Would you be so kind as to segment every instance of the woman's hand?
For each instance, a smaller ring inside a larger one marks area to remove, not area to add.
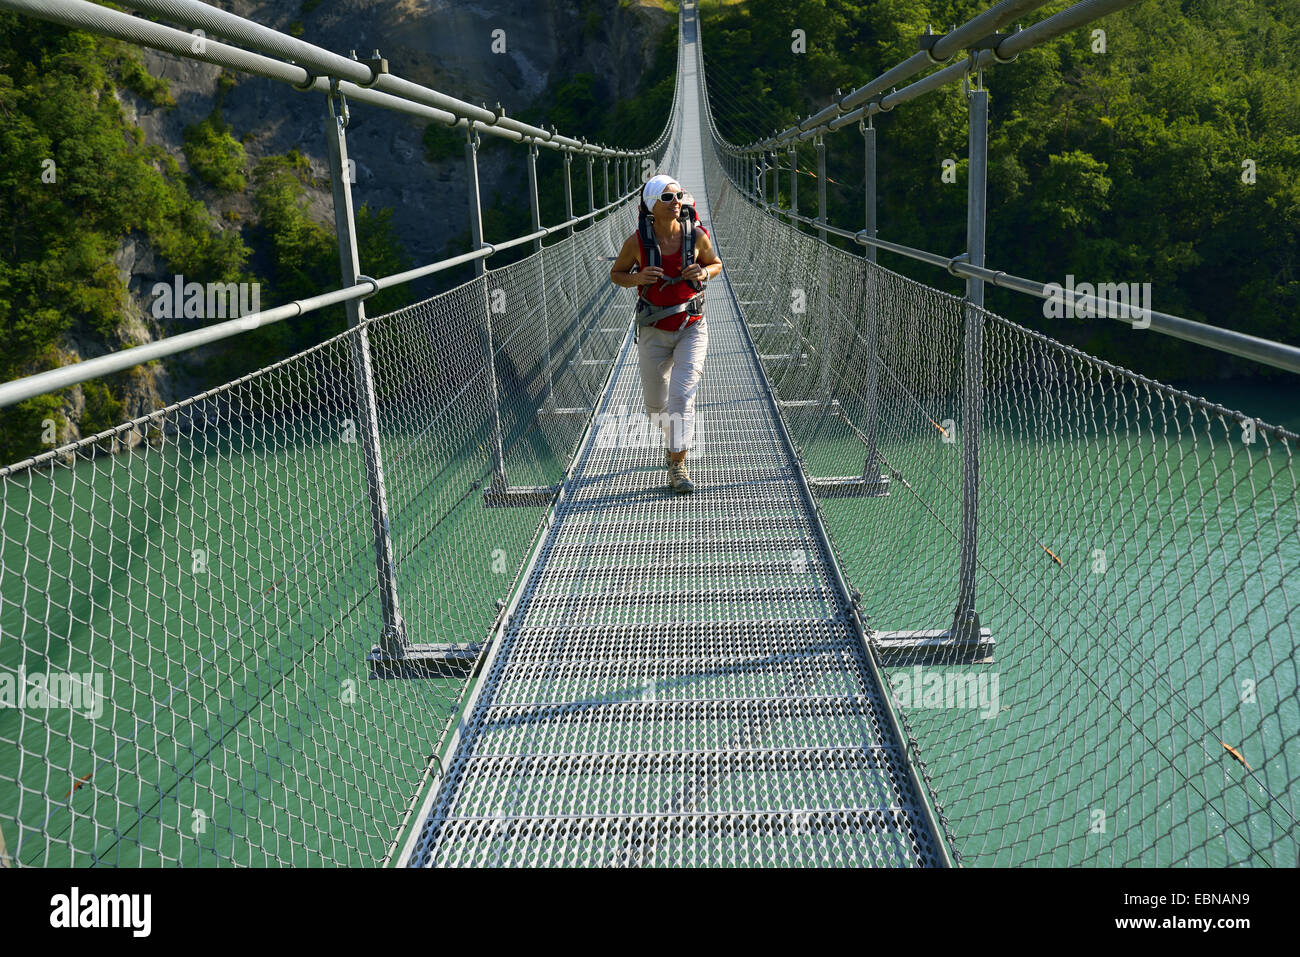
[[[630,275],[635,285],[651,285],[661,280],[664,275],[664,270],[660,267],[649,266]]]
[[[706,267],[702,266],[698,263],[692,263],[681,274],[683,279],[690,280],[697,280],[705,283],[710,278]]]

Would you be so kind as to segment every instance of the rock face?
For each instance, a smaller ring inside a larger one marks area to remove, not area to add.
[[[218,5],[242,16],[346,56],[354,49],[362,58],[379,49],[394,74],[472,103],[500,104],[512,115],[532,103],[553,79],[587,71],[598,77],[597,95],[607,104],[634,95],[647,79],[643,74],[660,39],[676,19],[653,0],[322,0],[226,0]],[[349,153],[356,162],[355,204],[393,208],[393,228],[419,265],[439,259],[448,241],[468,229],[463,160],[426,163],[422,142],[425,120],[356,103],[350,104]],[[251,170],[261,157],[295,148],[309,158],[314,176],[327,185],[328,161],[324,133],[326,97],[260,78],[240,75],[224,97],[222,112],[236,138],[243,140]],[[220,67],[147,49],[142,52],[148,71],[166,80],[177,106],[159,109],[125,91],[118,92],[128,118],[142,129],[146,139],[163,147],[188,170],[181,144],[183,128],[208,116],[216,101]],[[153,283],[172,275],[142,236],[124,238],[114,262],[130,293],[119,332],[124,346],[141,344],[167,334],[147,308]],[[192,385],[157,361],[130,373],[121,396],[127,416],[138,416],[190,394]],[[481,192],[486,203],[496,190],[511,199],[523,179],[516,167],[525,156],[522,146],[483,153],[480,163]],[[239,195],[202,194],[216,223],[225,228],[252,217],[251,190]],[[309,190],[311,215],[332,227],[332,198],[326,185]],[[64,344],[64,359],[70,362],[102,353],[104,347],[72,338]],[[76,387],[65,410],[75,435],[85,399]]]
[[[326,0],[304,16],[302,0],[281,0],[259,3],[236,0],[224,7],[286,33],[294,22],[302,23],[302,39],[343,55],[354,49],[363,58],[378,48],[394,74],[475,104],[502,105],[510,115],[531,104],[554,77],[590,71],[602,80],[597,94],[609,104],[636,93],[656,42],[673,23],[673,15],[651,3],[614,0],[483,0],[477,3],[438,0]],[[357,165],[354,202],[394,208],[394,227],[418,263],[437,259],[448,239],[468,228],[463,163],[458,159],[431,165],[423,159],[424,120],[352,102],[348,132],[349,152]],[[245,144],[251,166],[261,157],[295,148],[311,159],[313,172],[323,178],[329,169],[324,139],[325,97],[259,78],[242,76],[226,96],[222,110],[237,139],[252,134]],[[134,103],[145,137],[166,146],[185,168],[180,146],[182,128],[207,116],[213,106],[219,67],[147,50],[145,57],[149,71],[167,79],[178,106],[165,110]],[[480,176],[485,200],[498,188],[507,196],[517,181],[504,167],[522,162],[523,148],[490,151],[482,158]],[[312,211],[324,222],[332,215],[328,190],[319,190]],[[227,204],[242,213],[239,197]]]

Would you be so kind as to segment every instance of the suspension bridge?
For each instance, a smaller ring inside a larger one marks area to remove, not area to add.
[[[986,70],[1134,1],[1087,0],[1014,34],[998,31],[1043,3],[1001,1],[865,86],[764,142],[731,144],[717,132],[695,3],[682,3],[672,116],[646,149],[614,150],[522,123],[395,76],[383,58],[349,59],[192,0],[135,2],[175,28],[79,0],[0,0],[7,8],[258,75],[322,96],[343,284],[316,297],[1,385],[2,406],[344,302],[348,331],[228,384],[3,470],[0,669],[28,699],[0,712],[0,855],[15,865],[781,866],[786,865],[1289,865],[1295,860],[1296,635],[1291,620],[1300,566],[1294,433],[1094,358],[984,309],[985,283],[1042,297],[1046,286],[985,266]],[[608,282],[610,259],[634,228],[640,184],[660,169],[691,189],[725,266],[707,292],[708,360],[698,396],[692,496],[667,488],[660,436],[643,421],[631,298]],[[386,108],[464,130],[472,252],[394,276],[370,278],[357,252],[346,135],[350,110]],[[874,217],[875,116],[956,80],[968,83],[971,161],[967,251],[944,257],[881,240]],[[529,174],[533,232],[501,243],[483,237],[477,154],[483,135],[512,141]],[[864,136],[866,228],[846,229],[826,221],[824,137],[850,125]],[[1148,329],[1300,372],[1300,350],[1153,312]],[[474,280],[384,316],[366,315],[369,295],[468,262]],[[794,162],[787,208],[776,202],[777,157],[804,141],[818,147],[818,216],[800,212]],[[966,296],[953,297],[881,267],[878,250],[927,261],[967,280]],[[541,224],[535,166],[543,149],[564,159],[567,220]],[[27,675],[85,677],[76,707],[33,707]],[[573,161],[586,166],[587,212],[574,211]],[[531,254],[494,269],[489,257],[524,245]],[[827,243],[831,233],[857,242],[861,256]]]

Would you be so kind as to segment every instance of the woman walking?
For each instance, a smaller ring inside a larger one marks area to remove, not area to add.
[[[703,284],[721,274],[722,267],[705,228],[697,222],[693,206],[683,203],[687,196],[675,179],[661,174],[649,180],[643,190],[637,231],[626,240],[610,272],[611,281],[625,288],[637,288],[637,340],[641,380],[647,414],[665,430],[670,486],[679,493],[695,489],[684,463],[694,432],[694,404],[707,350],[708,334],[703,313]]]

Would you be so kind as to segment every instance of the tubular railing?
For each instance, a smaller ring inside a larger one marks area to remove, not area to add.
[[[928,763],[923,769],[964,864],[1292,865],[1297,852],[1295,756],[1300,720],[1294,609],[1300,594],[1300,498],[1295,455],[1297,435],[1087,355],[984,310],[972,284],[982,280],[982,162],[973,162],[969,266],[874,239],[872,136],[867,137],[868,237],[771,205],[760,171],[719,138],[706,92],[700,106],[714,136],[705,163],[716,228],[726,238],[731,281],[851,584],[901,715]],[[872,247],[910,254],[969,276],[964,300],[912,282],[876,264]],[[868,256],[856,257],[796,227],[795,222],[866,242]],[[1039,37],[1114,4],[1091,3],[1059,13],[1052,26],[1012,37]],[[972,158],[984,154],[984,93],[972,89]],[[949,629],[934,625],[956,589],[959,609]],[[822,115],[786,132],[786,139],[822,128]],[[961,628],[979,582],[979,619]]]

